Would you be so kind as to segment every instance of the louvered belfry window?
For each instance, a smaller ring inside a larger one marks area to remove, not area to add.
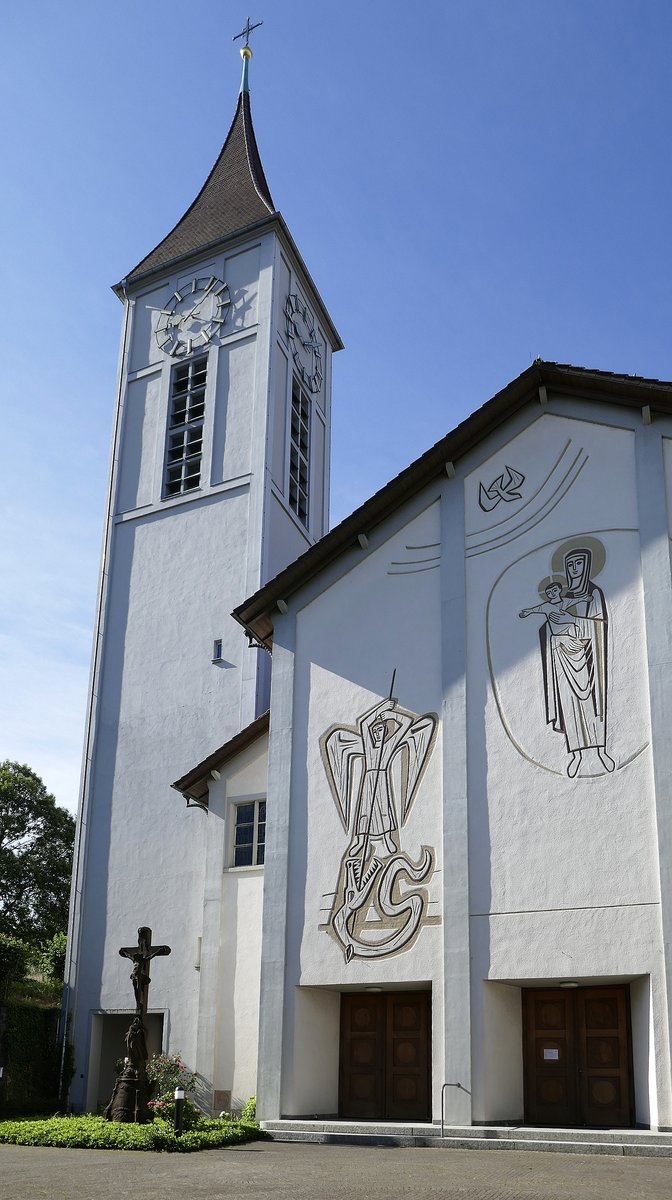
[[[308,527],[309,507],[308,503],[309,489],[310,435],[311,402],[296,376],[293,378],[292,396],[289,477],[289,504],[304,526]]]
[[[207,355],[201,355],[175,367],[172,373],[164,487],[164,498],[179,495],[200,486],[205,396],[207,369]]]

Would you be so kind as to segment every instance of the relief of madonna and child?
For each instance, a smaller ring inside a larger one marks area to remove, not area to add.
[[[544,618],[539,633],[547,724],[557,733],[564,735],[569,759],[565,770],[571,779],[579,772],[585,752],[594,751],[604,771],[613,772],[615,761],[607,751],[607,737],[609,614],[603,590],[594,582],[594,550],[585,544],[569,550],[563,555],[564,578],[554,575],[542,586],[546,599],[538,604],[523,608],[519,613],[520,619],[540,614]]]

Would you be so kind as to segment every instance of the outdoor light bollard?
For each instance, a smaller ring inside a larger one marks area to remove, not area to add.
[[[177,1087],[174,1094],[175,1100],[174,1132],[176,1137],[181,1137],[183,1130],[183,1122],[184,1108],[185,1092],[183,1088]]]

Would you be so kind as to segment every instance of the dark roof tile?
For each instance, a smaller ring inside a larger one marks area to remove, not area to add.
[[[358,534],[366,534],[444,470],[447,462],[457,461],[524,405],[539,397],[539,388],[546,387],[557,393],[580,394],[583,398],[641,408],[647,406],[670,415],[672,411],[672,382],[560,364],[537,359],[530,367],[474,412],[293,562],[235,609],[232,614],[254,640],[269,647],[272,643],[274,614],[279,599],[284,601],[340,555],[356,546]]]
[[[207,805],[208,781],[212,770],[221,768],[227,762],[245,749],[269,730],[269,712],[265,711],[249,725],[240,731],[170,786],[185,796]]]
[[[249,92],[241,91],[232,125],[216,162],[202,189],[190,207],[173,229],[130,273],[124,283],[132,284],[145,275],[229,237],[269,217],[275,210],[261,162],[252,123]]]

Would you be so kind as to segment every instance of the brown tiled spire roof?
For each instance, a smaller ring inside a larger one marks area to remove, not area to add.
[[[269,217],[275,210],[261,162],[252,123],[249,94],[245,76],[231,127],[215,165],[194,202],[173,229],[130,273],[125,282],[132,283],[141,276],[224,239]]]

